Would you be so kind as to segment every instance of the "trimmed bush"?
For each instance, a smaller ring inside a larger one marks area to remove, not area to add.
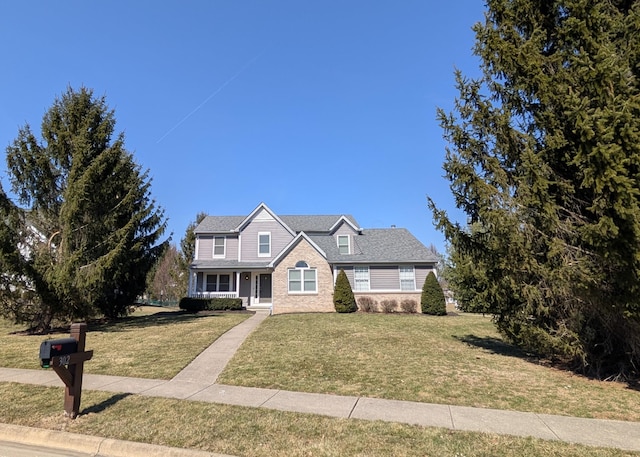
[[[377,302],[369,296],[362,296],[357,299],[357,303],[360,311],[368,313],[377,311]]]
[[[381,303],[381,308],[384,313],[393,313],[397,308],[397,301],[393,299],[389,300],[382,300]]]
[[[339,313],[351,313],[357,311],[358,308],[356,302],[351,286],[344,270],[340,270],[336,280],[333,299],[335,310]]]
[[[243,310],[242,299],[238,298],[195,298],[185,297],[180,300],[179,308],[191,312],[208,311],[237,310]]]
[[[403,312],[408,313],[417,313],[417,301],[413,299],[403,299],[400,305]]]
[[[422,289],[421,302],[422,313],[433,315],[446,315],[446,302],[444,293],[434,273],[430,272],[426,278]]]

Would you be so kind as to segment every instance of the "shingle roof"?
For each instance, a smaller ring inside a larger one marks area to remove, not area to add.
[[[194,230],[194,233],[213,233],[228,232],[236,229],[241,222],[247,217],[245,216],[206,216]]]
[[[291,229],[297,233],[302,231],[310,233],[319,232],[328,232],[343,215],[286,215],[284,216],[277,216]],[[246,218],[246,216],[207,216],[202,221],[194,230],[195,233],[220,233],[232,231],[238,227]],[[349,215],[344,216],[356,227],[358,227],[357,222],[353,216]]]
[[[289,226],[293,230],[298,233],[302,231],[307,233],[320,232],[328,232],[343,215],[287,215],[285,216],[279,216],[281,220]],[[352,215],[344,215],[355,227],[359,227],[358,223]]]
[[[241,262],[237,260],[215,259],[211,259],[207,260],[196,260],[190,265],[194,268],[211,268],[236,269],[241,267],[243,268],[250,269],[267,268],[269,264],[269,261],[257,262]]]
[[[362,231],[362,235],[355,236],[351,254],[346,255],[340,254],[334,237],[326,235],[315,235],[310,237],[327,255],[329,263],[386,263],[390,262],[399,263],[424,263],[437,262],[438,258],[407,230],[403,228],[392,228],[388,229],[366,229]]]

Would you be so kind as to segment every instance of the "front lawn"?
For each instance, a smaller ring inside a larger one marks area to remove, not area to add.
[[[86,340],[86,350],[94,350],[94,357],[85,364],[85,373],[164,379],[170,379],[185,367],[201,352],[228,330],[249,317],[251,313],[234,313],[192,314],[160,308],[144,307],[130,316],[107,324],[89,324]],[[22,333],[23,327],[11,324],[6,319],[0,319],[0,344],[2,348],[0,359],[0,366],[5,367],[36,369],[40,368],[38,356],[41,342],[46,339],[70,337],[68,331],[46,335],[26,335]]]
[[[640,421],[640,392],[630,389],[626,384],[595,381],[544,365],[502,341],[488,317],[466,314],[455,316],[395,315],[355,313],[351,314],[299,314],[271,316],[251,335],[219,378],[218,383],[299,391],[327,393],[492,408],[586,417]]]

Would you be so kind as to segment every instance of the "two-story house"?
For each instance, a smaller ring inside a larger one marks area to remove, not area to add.
[[[333,312],[333,291],[336,278],[341,268],[347,274],[356,298],[365,294],[376,300],[413,298],[419,303],[421,288],[428,273],[435,270],[438,259],[406,229],[399,228],[379,229],[362,229],[351,215],[312,215],[278,216],[263,203],[247,216],[207,216],[194,230],[196,237],[195,258],[190,268],[189,297],[241,297],[248,308],[268,308],[274,313],[301,312]]]

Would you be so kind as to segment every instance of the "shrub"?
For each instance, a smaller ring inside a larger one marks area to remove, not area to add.
[[[208,310],[243,310],[242,299],[238,298],[195,298],[185,297],[180,300],[179,308],[191,312],[196,312]]]
[[[422,289],[421,302],[422,313],[433,315],[446,315],[446,302],[444,293],[434,273],[430,272],[426,278]]]
[[[333,299],[335,310],[339,313],[351,313],[357,311],[358,308],[356,302],[351,286],[344,270],[340,270],[336,280]]]
[[[362,312],[366,312],[368,313],[377,311],[377,303],[375,300],[368,296],[362,296],[357,299],[357,303],[359,308]]]
[[[417,301],[413,299],[403,299],[401,303],[401,308],[403,312],[408,313],[417,313]]]
[[[392,313],[396,310],[397,306],[397,301],[392,299],[390,300],[382,300],[381,304],[381,308],[384,313]]]

